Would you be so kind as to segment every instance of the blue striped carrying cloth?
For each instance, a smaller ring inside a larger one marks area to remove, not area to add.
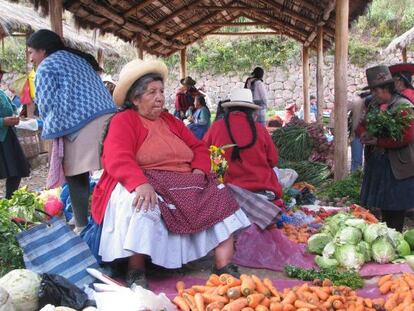
[[[26,268],[38,273],[52,273],[62,276],[83,290],[84,285],[90,285],[95,279],[87,273],[86,268],[99,268],[98,263],[85,242],[71,230],[67,224],[59,218],[53,217],[52,219],[36,226],[28,230],[18,233],[16,237],[23,251],[23,256]]]

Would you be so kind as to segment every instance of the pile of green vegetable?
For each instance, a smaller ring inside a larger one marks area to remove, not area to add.
[[[388,228],[384,223],[367,224],[364,219],[356,218],[348,213],[338,213],[325,219],[325,223],[320,232],[310,237],[308,241],[308,251],[317,254],[315,261],[318,266],[322,268],[334,268],[341,267],[350,270],[359,270],[364,263],[372,261],[379,263],[388,263],[393,261],[400,257],[404,257],[410,255],[411,251],[410,244],[406,241],[401,233],[393,229]]]
[[[36,194],[27,191],[27,188],[21,188],[15,192],[10,200],[4,199],[0,199],[0,276],[1,276],[12,270],[24,267],[22,253],[20,248],[14,236],[19,232],[19,227],[10,220],[13,218],[21,218],[28,221],[34,222],[42,220],[42,216],[38,215],[35,211],[35,209],[43,210],[43,204]]]
[[[341,285],[350,287],[353,289],[362,288],[364,284],[362,277],[355,271],[340,271],[335,268],[324,268],[319,271],[312,269],[304,269],[297,267],[288,265],[284,267],[284,271],[289,277],[303,280],[308,281],[313,281],[317,279],[321,280],[328,279],[336,286],[341,286]]]
[[[278,165],[279,168],[289,168],[295,170],[298,174],[298,178],[295,182],[306,182],[316,187],[319,187],[325,183],[331,175],[331,172],[329,168],[326,164],[318,162],[303,161],[297,162],[293,162],[281,160]]]
[[[359,204],[360,200],[360,192],[363,178],[363,174],[362,170],[358,170],[342,180],[335,181],[331,183],[325,185],[318,193],[318,198],[322,201],[321,205],[332,205],[328,203],[324,204],[324,201],[329,202],[334,202],[335,206],[339,206],[336,201],[345,201],[346,205],[355,204]]]
[[[290,126],[286,126],[278,129],[273,133],[272,137],[273,141],[278,149],[280,157],[288,161],[295,161],[293,162],[308,160],[311,154],[312,149],[313,145],[310,137],[308,133],[306,128],[302,127]]]

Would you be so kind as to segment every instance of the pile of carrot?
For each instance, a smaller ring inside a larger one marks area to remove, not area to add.
[[[378,284],[379,290],[381,294],[389,294],[386,299],[384,306],[384,310],[403,311],[414,311],[414,274],[410,273],[405,273],[398,277],[395,277],[391,274],[383,276],[379,279]]]
[[[284,233],[288,238],[290,240],[296,243],[304,243],[306,244],[309,238],[312,234],[316,233],[316,230],[306,225],[303,225],[298,227],[291,224],[288,224],[284,223],[282,229]]]
[[[364,208],[356,204],[353,204],[350,206],[351,212],[355,217],[363,219],[369,224],[378,223],[378,220],[371,212]]]
[[[185,288],[185,284],[181,281],[176,284],[178,294],[173,301],[182,311],[304,311],[320,310],[323,311],[338,310],[343,311],[347,310],[356,311],[373,311],[380,310],[385,303],[384,299],[365,299],[357,296],[356,292],[349,287],[341,286],[333,286],[329,280],[321,281],[317,280],[310,284],[305,282],[303,285],[278,291],[272,283],[270,279],[266,278],[262,280],[254,275],[241,275],[240,280],[228,274],[218,275],[212,274],[205,285],[196,285],[189,288]]]

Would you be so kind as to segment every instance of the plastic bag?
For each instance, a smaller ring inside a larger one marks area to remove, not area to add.
[[[121,287],[114,291],[102,292],[96,292],[95,297],[98,310],[103,311],[123,310],[124,311],[142,311],[146,310],[159,311],[163,310],[168,311],[176,311],[176,308],[164,293],[157,295],[151,291],[145,289],[139,286],[137,286],[132,289]]]
[[[39,305],[41,308],[49,304],[57,306],[64,306],[72,308],[78,310],[80,310],[90,305],[87,294],[71,283],[68,280],[61,276],[53,274],[43,274],[42,279],[39,290]]]
[[[291,187],[295,182],[298,177],[298,173],[295,170],[291,169],[280,169],[276,167],[273,169],[278,178],[278,180],[283,189],[287,189]]]

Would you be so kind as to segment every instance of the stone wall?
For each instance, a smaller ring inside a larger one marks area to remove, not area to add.
[[[303,94],[302,87],[303,83],[301,58],[290,61],[283,66],[271,68],[265,72],[264,80],[268,94],[268,103],[269,107],[277,109],[282,109],[286,104],[295,102],[299,105],[303,105]],[[215,111],[218,101],[228,98],[231,90],[236,87],[243,87],[246,76],[241,76],[234,73],[230,73],[226,75],[213,75],[207,72],[202,73],[192,72],[188,73],[197,81],[197,87],[203,87],[208,94],[211,100],[212,110]],[[401,62],[401,54],[393,55],[379,55],[377,61],[369,64],[363,68],[349,64],[348,69],[348,92],[350,97],[366,85],[365,69],[378,64],[392,64]],[[334,56],[327,55],[325,57],[324,74],[325,96],[324,107],[333,108],[334,98]],[[166,89],[167,99],[167,106],[171,111],[174,103],[175,91],[179,86],[179,72],[172,72]],[[310,59],[310,72],[311,76],[310,91],[310,95],[316,95],[316,58],[315,56]],[[414,52],[409,52],[409,61],[414,62]]]

